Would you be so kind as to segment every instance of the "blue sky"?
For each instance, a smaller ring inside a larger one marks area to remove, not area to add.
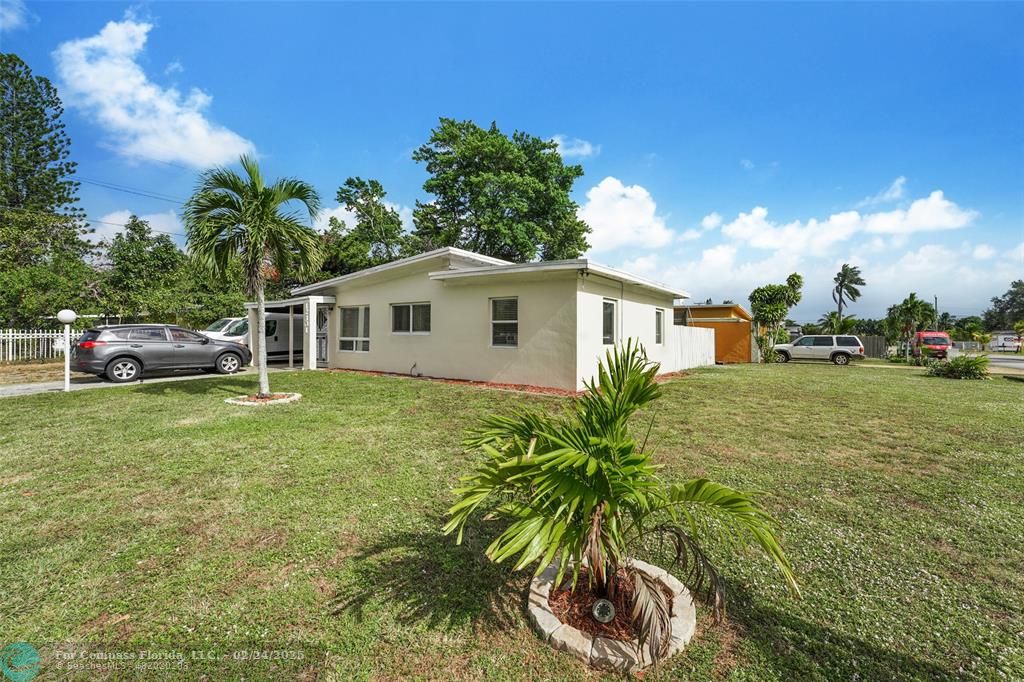
[[[957,314],[977,313],[1024,272],[1024,44],[1019,38],[1024,6],[984,4],[488,4],[196,3],[0,2],[2,50],[15,52],[60,87],[80,177],[174,198],[187,198],[198,169],[254,149],[270,175],[297,175],[316,184],[335,215],[334,191],[351,174],[379,179],[407,218],[426,175],[409,157],[442,115],[558,139],[586,172],[573,193],[593,231],[592,259],[684,287],[697,298],[745,300],[753,287],[799,270],[808,282],[796,318],[815,319],[832,307],[829,283],[839,263],[858,263],[869,283],[852,313],[871,318],[913,290]],[[116,224],[133,211],[169,232],[182,232],[174,203],[86,184],[79,193],[88,216]],[[117,227],[96,223],[104,235]]]

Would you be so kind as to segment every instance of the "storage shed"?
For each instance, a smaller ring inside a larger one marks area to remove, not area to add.
[[[756,350],[756,344],[752,332],[752,318],[749,312],[739,305],[730,303],[728,304],[695,304],[675,307],[675,324],[713,329],[715,333],[715,361],[720,364],[739,363],[748,363],[753,361]]]

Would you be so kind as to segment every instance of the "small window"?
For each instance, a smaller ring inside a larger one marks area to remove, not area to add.
[[[352,307],[340,307],[340,331],[339,350],[351,352],[369,352],[369,306],[356,306]]]
[[[655,309],[655,321],[656,325],[655,334],[655,344],[663,344],[663,325],[664,311],[660,309]]]
[[[164,328],[152,327],[147,328],[132,328],[129,334],[129,340],[136,341],[166,341],[167,339]]]
[[[819,336],[813,338],[813,346],[818,347],[829,347],[833,346],[833,337],[829,336]]]
[[[398,334],[429,334],[431,329],[431,307],[429,303],[423,304],[392,304],[392,332]]]
[[[837,345],[847,347],[859,347],[860,343],[856,337],[848,336],[841,336],[836,338],[838,338]]]
[[[615,320],[616,304],[614,300],[605,299],[603,302],[603,320],[602,325],[603,345],[614,345],[615,341]]]
[[[277,330],[277,320],[265,320],[265,335],[269,337],[275,335]]]
[[[170,332],[172,340],[177,342],[204,343],[205,337],[190,331],[182,329],[177,329],[171,328]]]
[[[502,299],[491,299],[491,318],[492,346],[501,347],[518,347],[518,298],[504,298]]]

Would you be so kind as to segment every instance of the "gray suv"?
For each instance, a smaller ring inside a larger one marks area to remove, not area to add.
[[[856,336],[852,335],[805,335],[788,344],[776,344],[774,348],[781,362],[787,362],[792,359],[801,359],[830,361],[837,365],[847,365],[854,358],[864,359],[865,355],[863,342]]]
[[[225,374],[237,372],[250,362],[252,353],[244,346],[234,342],[210,339],[195,332],[172,325],[143,324],[103,326],[89,329],[81,336],[72,351],[71,368],[76,371],[98,375],[113,382],[122,383],[140,379],[143,372],[166,370],[189,369],[213,370]]]

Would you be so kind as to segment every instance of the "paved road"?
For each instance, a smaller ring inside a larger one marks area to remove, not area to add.
[[[224,375],[189,372],[174,372],[155,375],[151,377],[145,377],[140,381],[123,384],[116,384],[109,382],[105,382],[91,375],[72,374],[71,387],[72,391],[91,389],[146,385],[156,383],[223,378]],[[63,391],[63,381],[56,381],[6,385],[0,385],[0,398],[23,396],[44,393],[58,393]],[[238,374],[255,377],[256,373],[254,369],[248,369]],[[269,367],[268,372],[291,371],[286,368]]]
[[[997,368],[1015,369],[1024,371],[1024,355],[1013,356],[993,354],[988,355],[990,368]]]

